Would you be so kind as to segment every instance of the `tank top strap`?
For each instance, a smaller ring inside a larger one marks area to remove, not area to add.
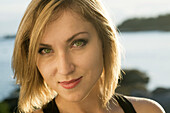
[[[55,97],[54,99],[44,106],[43,106],[42,110],[43,108],[43,113],[60,113],[55,101]]]
[[[123,95],[119,94],[115,94],[114,96],[117,101],[121,107],[123,109],[124,113],[136,113],[136,112],[131,102],[128,101]]]

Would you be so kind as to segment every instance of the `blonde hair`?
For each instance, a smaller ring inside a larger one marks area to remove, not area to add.
[[[16,82],[21,85],[19,101],[18,106],[20,111],[25,112],[30,112],[37,108],[41,108],[45,104],[51,100],[56,94],[56,92],[49,88],[43,79],[39,71],[36,66],[36,62],[38,51],[38,47],[46,25],[51,21],[57,18],[63,10],[71,10],[77,13],[81,16],[86,20],[92,23],[96,30],[100,39],[102,40],[104,57],[104,66],[103,73],[101,79],[100,85],[103,103],[103,106],[106,107],[114,92],[116,88],[119,77],[120,69],[120,61],[119,46],[118,39],[116,35],[117,32],[106,16],[99,1],[97,0],[32,0],[27,9],[23,17],[17,32],[14,49],[12,63],[14,74],[15,79],[16,77]]]

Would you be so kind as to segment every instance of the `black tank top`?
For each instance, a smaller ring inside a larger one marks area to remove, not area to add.
[[[132,104],[122,95],[117,94],[114,96],[117,101],[121,107],[123,109],[124,113],[136,113],[136,112]],[[55,98],[43,107],[43,112],[46,113],[60,113],[58,108],[55,102]]]
[[[128,101],[124,96],[119,94],[115,94],[114,96],[117,101],[121,107],[123,109],[124,113],[136,113],[136,112],[132,104],[130,104],[132,103]]]

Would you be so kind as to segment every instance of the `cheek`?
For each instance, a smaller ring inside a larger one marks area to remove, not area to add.
[[[44,79],[47,79],[49,74],[50,70],[48,62],[47,62],[41,58],[37,60],[37,67],[41,74]]]
[[[51,73],[52,71],[50,67],[50,64],[49,63],[44,61],[45,60],[39,60],[39,62],[37,62],[37,66],[39,71],[41,74],[41,75],[46,83],[49,84],[47,85],[53,89],[55,89],[55,83],[56,83],[54,78],[50,78],[54,76],[50,76],[53,74]]]
[[[90,71],[97,74],[98,74],[99,72],[100,74],[103,69],[103,55],[102,48],[99,46],[93,47],[95,46],[91,47],[89,47],[91,48],[87,50],[89,51],[87,51],[79,56],[80,57],[75,58],[77,59],[76,63],[77,62],[78,67],[80,67],[87,71]],[[95,44],[98,45],[100,44]]]

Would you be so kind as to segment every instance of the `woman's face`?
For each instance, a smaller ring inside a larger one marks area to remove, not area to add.
[[[65,11],[61,17],[54,21],[48,24],[46,28],[43,36],[39,46],[37,66],[41,74],[48,86],[55,90],[59,96],[69,101],[79,101],[86,97],[100,77],[103,69],[103,58],[102,45],[97,33],[95,29],[91,23],[84,20],[77,14],[73,12],[69,11]]]

